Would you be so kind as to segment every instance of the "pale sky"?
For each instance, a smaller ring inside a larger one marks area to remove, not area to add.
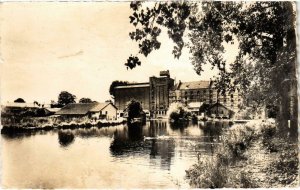
[[[127,70],[124,64],[129,56],[138,52],[138,44],[130,39],[128,34],[134,29],[128,18],[130,14],[129,3],[114,2],[106,3],[102,2],[94,3],[5,3],[0,4],[1,44],[1,102],[12,101],[20,97],[27,102],[37,101],[41,103],[50,103],[50,99],[57,101],[59,92],[65,90],[77,96],[77,101],[84,96],[100,102],[110,99],[109,88],[112,81],[119,80],[142,82],[148,82],[150,76],[158,76],[160,70],[169,70],[172,78],[183,81],[208,80],[215,74],[208,69],[201,77],[196,74],[189,59],[188,49],[184,50],[183,54],[179,60],[173,58],[172,51],[172,42],[168,39],[166,34],[160,37],[162,44],[160,50],[153,52],[146,58],[142,59],[142,65],[132,70]],[[228,59],[233,59],[237,47],[231,47],[228,54]]]

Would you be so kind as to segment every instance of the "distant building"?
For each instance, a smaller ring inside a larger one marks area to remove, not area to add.
[[[154,116],[165,115],[168,109],[169,105],[169,91],[174,85],[174,80],[170,78],[169,71],[161,71],[159,77],[150,77],[149,82],[145,83],[134,83],[123,86],[119,86],[115,87],[115,104],[117,108],[121,111],[125,110],[127,108],[127,104],[130,100],[134,99],[140,102],[144,110]]]
[[[55,113],[55,115],[57,115],[65,117],[84,117],[100,119],[114,120],[117,119],[117,108],[110,102],[103,103],[99,103],[95,102],[96,103],[72,103],[65,106]]]
[[[57,112],[56,111],[55,115],[59,115],[65,117],[80,117],[89,116],[92,114],[89,114],[90,110],[97,105],[95,104],[97,103],[72,103],[68,104],[62,108]]]
[[[231,118],[233,117],[235,112],[232,110],[228,108],[220,103],[216,103],[214,104],[210,107],[208,109],[208,115],[212,117],[213,116],[219,118],[217,117],[222,118]]]
[[[232,110],[236,111],[239,109],[238,107],[242,100],[237,89],[235,92],[231,92],[227,91],[223,96],[220,92],[219,94],[216,88],[215,90],[213,85],[214,85],[213,81],[201,81],[183,82],[179,81],[179,83],[175,85],[172,91],[170,91],[170,103],[176,102],[180,102],[187,106],[191,103],[194,102],[198,102],[198,104],[207,104],[212,105],[216,103],[220,103],[226,107]]]
[[[59,111],[57,109],[55,110],[52,109],[44,106],[44,104],[32,103],[13,102],[6,102],[1,105],[1,111],[3,115],[1,116],[8,115],[6,116],[13,115],[17,115],[28,116],[37,117],[53,115],[56,111]]]
[[[132,83],[134,84],[129,84],[125,86],[119,86],[115,87],[115,104],[117,108],[121,111],[125,110],[127,108],[127,104],[130,100],[134,99],[140,102],[143,108],[144,109],[149,110],[150,108],[150,84],[148,83]]]
[[[133,83],[123,86],[119,86],[115,87],[115,104],[119,111],[118,115],[122,115],[123,110],[125,110],[129,101],[133,99],[140,102],[142,106],[145,111],[149,111],[151,116],[154,117],[164,116],[166,114],[170,104],[174,102],[178,102],[182,103],[192,110],[196,114],[200,114],[199,109],[202,104],[209,104],[210,106],[216,103],[219,103],[231,110],[238,111],[238,106],[241,102],[241,98],[238,93],[238,91],[232,92],[227,92],[223,95],[217,92],[217,90],[213,88],[214,86],[213,81],[209,80],[186,82],[179,81],[176,85],[174,79],[170,78],[170,74],[169,71],[161,71],[159,77],[154,76],[149,78],[149,82],[141,83]]]
[[[200,107],[202,106],[203,102],[190,102],[187,107],[190,112],[194,115],[200,115]]]
[[[97,103],[97,105],[92,108],[89,112],[91,113],[91,117],[99,119],[114,120],[118,119],[117,118],[117,107],[110,102],[106,102],[104,103]]]

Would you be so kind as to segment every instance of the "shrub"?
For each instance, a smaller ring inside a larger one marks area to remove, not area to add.
[[[227,179],[227,167],[223,165],[218,164],[218,158],[216,157],[202,157],[198,159],[198,164],[194,165],[192,169],[186,171],[187,177],[188,177],[190,181],[190,185],[193,187],[199,188],[220,188],[225,186]]]
[[[175,122],[179,121],[180,120],[188,120],[189,116],[191,116],[191,114],[187,109],[187,108],[180,103],[172,103],[170,106],[168,111],[167,112],[168,117],[169,119],[174,121]]]

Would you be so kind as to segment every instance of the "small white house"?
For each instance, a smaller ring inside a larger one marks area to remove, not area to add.
[[[117,118],[117,110],[116,106],[115,106],[110,102],[107,102],[103,103],[97,103],[97,105],[92,108],[89,112],[91,113],[91,117],[94,118],[101,119],[112,120],[116,120]]]
[[[193,114],[198,115],[200,115],[200,108],[203,103],[204,102],[193,102],[189,103],[187,107],[189,111]]]

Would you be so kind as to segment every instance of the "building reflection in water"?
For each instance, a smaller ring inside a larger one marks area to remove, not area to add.
[[[166,138],[169,134],[167,128],[167,122],[155,121],[150,121],[143,125],[137,123],[126,126],[121,130],[116,130],[114,134],[114,138],[111,144],[110,148],[111,152],[114,156],[123,155],[128,156],[134,154],[140,154],[149,155],[151,164],[152,160],[160,160],[160,167],[163,169],[170,169],[171,159],[174,155],[175,144],[174,139],[170,138]]]
[[[150,155],[150,159],[156,159],[160,159],[160,167],[163,169],[170,170],[171,163],[172,157],[174,157],[175,144],[175,140],[173,138],[169,138],[168,123],[164,121],[165,122],[154,120],[149,123],[149,137],[154,137],[148,141],[152,142],[151,143]]]
[[[113,140],[110,146],[111,153],[114,155],[133,154],[137,153],[138,152],[142,153],[144,148],[145,150],[149,145],[148,146],[145,140],[144,142],[144,128],[147,126],[139,123],[134,123],[127,126],[124,126],[122,130],[115,130],[113,137]]]

